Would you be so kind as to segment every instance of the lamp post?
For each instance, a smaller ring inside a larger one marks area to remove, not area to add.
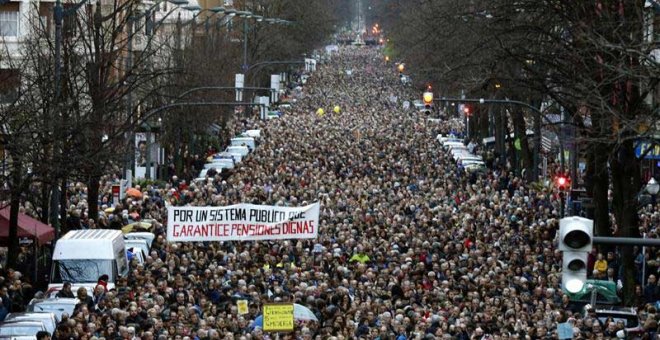
[[[218,20],[221,21],[225,17],[229,15],[229,10],[227,10],[223,7],[215,7],[207,9],[203,9],[198,5],[190,5],[181,7],[181,8],[189,11],[196,12],[191,19],[187,22],[182,24],[183,27],[191,23],[194,23],[197,17],[201,15],[204,12],[212,12],[212,14],[206,17],[205,22],[205,30],[207,37],[209,34],[209,19],[213,16],[219,13],[227,13],[223,17]],[[179,19],[180,21],[180,16]]]
[[[244,19],[243,22],[243,57],[242,68],[243,72],[247,71],[249,67],[247,59],[248,39],[248,19],[252,18],[252,12],[248,11],[237,11],[235,14]]]
[[[233,11],[232,9],[232,13],[239,17],[244,19],[243,24],[243,57],[241,69],[245,74],[250,69],[250,65],[248,63],[248,34],[249,28],[248,19],[254,18],[258,22],[266,22],[270,24],[290,24],[291,22],[287,20],[276,18],[264,18],[263,16],[254,14],[249,11]],[[226,13],[230,13],[228,9]]]

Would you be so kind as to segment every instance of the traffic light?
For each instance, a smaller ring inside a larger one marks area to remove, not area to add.
[[[423,93],[423,103],[426,105],[432,105],[433,101],[433,93],[429,91]]]
[[[559,238],[559,245],[558,249],[563,252],[562,269],[562,288],[570,293],[576,293],[581,291],[587,279],[587,265],[588,255],[593,246],[593,221],[582,217],[574,216],[560,219]]]
[[[468,105],[464,105],[463,110],[465,114],[467,117],[471,117],[472,115],[472,108]]]
[[[570,178],[566,175],[562,173],[555,175],[555,184],[558,189],[563,192],[569,189],[570,189],[570,185],[571,183]]]

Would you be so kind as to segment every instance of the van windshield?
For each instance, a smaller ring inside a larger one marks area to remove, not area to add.
[[[99,277],[105,274],[114,277],[113,272],[113,260],[101,260],[97,259],[93,260],[89,259],[77,259],[75,260],[56,260],[53,264],[53,273],[51,283],[62,283],[65,281],[76,283],[93,283],[97,282]]]

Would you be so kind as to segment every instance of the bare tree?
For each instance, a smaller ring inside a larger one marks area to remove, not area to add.
[[[461,2],[448,1],[422,2],[420,6],[408,6],[393,24],[393,47],[410,65],[421,76],[427,71],[448,84],[447,93],[456,92],[458,86],[465,88],[471,79],[476,85],[486,79],[500,79],[511,96],[522,93],[526,97],[550,99],[562,107],[570,118],[569,125],[577,133],[570,141],[588,160],[586,187],[593,197],[595,207],[594,216],[597,234],[607,236],[615,229],[620,236],[640,237],[637,225],[637,194],[640,187],[640,160],[635,157],[634,148],[636,140],[651,136],[657,129],[652,123],[658,121],[658,108],[647,103],[643,98],[657,89],[660,69],[648,56],[653,46],[644,35],[645,12],[643,0],[584,2],[557,0],[531,1],[479,1]],[[634,285],[632,248],[623,248],[626,300],[630,299]],[[607,192],[611,183],[613,190],[613,208],[615,227],[610,226]],[[523,121],[519,115],[513,122]]]

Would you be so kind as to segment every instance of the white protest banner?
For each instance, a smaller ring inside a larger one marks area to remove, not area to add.
[[[168,206],[167,240],[172,242],[227,241],[243,241],[289,239],[310,239],[318,237],[319,207],[319,202],[302,207],[286,207],[246,204],[240,204],[222,207],[208,206],[201,207],[185,206]]]

